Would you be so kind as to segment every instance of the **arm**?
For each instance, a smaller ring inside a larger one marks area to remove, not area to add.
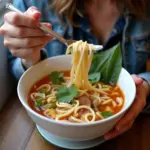
[[[31,12],[33,17],[33,11],[31,10],[32,8],[31,9],[24,13],[28,15],[26,16],[19,14],[10,13],[5,15],[5,21],[4,25],[0,28],[0,32],[4,37],[4,45],[8,47],[10,51],[9,53],[8,51],[8,58],[9,68],[11,72],[15,77],[18,80],[27,68],[31,66],[31,61],[33,65],[34,64],[43,59],[47,58],[46,52],[41,50],[46,44],[50,39],[50,37],[46,36],[40,29],[36,28],[36,21],[29,17]],[[22,11],[25,11],[27,8],[25,1],[21,0],[22,1],[14,1],[14,5]],[[13,19],[13,17],[17,17],[17,19]],[[23,27],[19,25],[23,25],[25,27]],[[6,35],[4,34],[8,35],[10,36],[4,36]],[[25,21],[25,25],[23,24]]]

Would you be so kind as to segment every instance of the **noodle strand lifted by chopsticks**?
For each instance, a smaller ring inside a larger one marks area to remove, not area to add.
[[[92,47],[86,42],[81,41],[77,41],[68,47],[66,54],[69,54],[71,52],[73,58],[72,59],[71,79],[69,86],[72,86],[70,85],[75,84],[78,89],[99,92],[100,94],[107,95],[107,93],[103,91],[92,86],[90,82],[88,80],[88,75],[91,64],[92,63],[93,51]]]

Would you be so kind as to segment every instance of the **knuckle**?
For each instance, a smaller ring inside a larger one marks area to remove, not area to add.
[[[3,43],[5,47],[7,47],[11,44],[6,40],[5,39]]]
[[[14,13],[11,18],[11,23],[15,25],[18,23],[19,19],[20,19],[18,14],[16,13]]]
[[[23,37],[25,33],[25,30],[21,28],[19,28],[17,32],[17,36],[19,37]]]
[[[6,28],[7,30],[7,23],[5,21],[4,23],[0,28],[0,33],[1,35],[5,35],[7,32]]]
[[[6,32],[5,31],[1,26],[0,30],[0,34],[3,35],[5,35]]]
[[[27,38],[24,40],[24,45],[28,47],[32,45],[32,43],[31,39]]]
[[[8,18],[9,13],[6,13],[4,16],[4,20],[7,21],[9,17]]]

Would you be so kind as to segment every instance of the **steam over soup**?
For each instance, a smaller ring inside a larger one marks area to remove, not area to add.
[[[38,113],[47,117],[54,119],[58,121],[62,121],[78,123],[91,122],[104,119],[109,117],[119,112],[122,108],[124,104],[124,95],[120,88],[117,84],[112,85],[100,82],[100,73],[96,72],[89,74],[89,70],[91,65],[93,56],[93,52],[92,48],[85,42],[79,41],[72,44],[67,50],[67,54],[71,52],[72,56],[72,66],[71,70],[63,71],[55,71],[44,77],[40,80],[31,88],[28,99],[29,104],[32,109]]]

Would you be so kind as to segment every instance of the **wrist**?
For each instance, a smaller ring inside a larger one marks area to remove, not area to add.
[[[47,58],[48,56],[45,49],[42,49],[39,53],[39,55],[34,55],[39,57],[35,57],[37,58],[33,60],[26,59],[22,59],[22,64],[24,67],[26,69],[32,66],[32,65],[37,63],[41,60],[43,60]]]
[[[40,52],[37,53],[36,51],[36,53],[32,55],[26,59],[22,59],[22,63],[25,68],[27,69],[33,65],[37,63],[41,60]]]

